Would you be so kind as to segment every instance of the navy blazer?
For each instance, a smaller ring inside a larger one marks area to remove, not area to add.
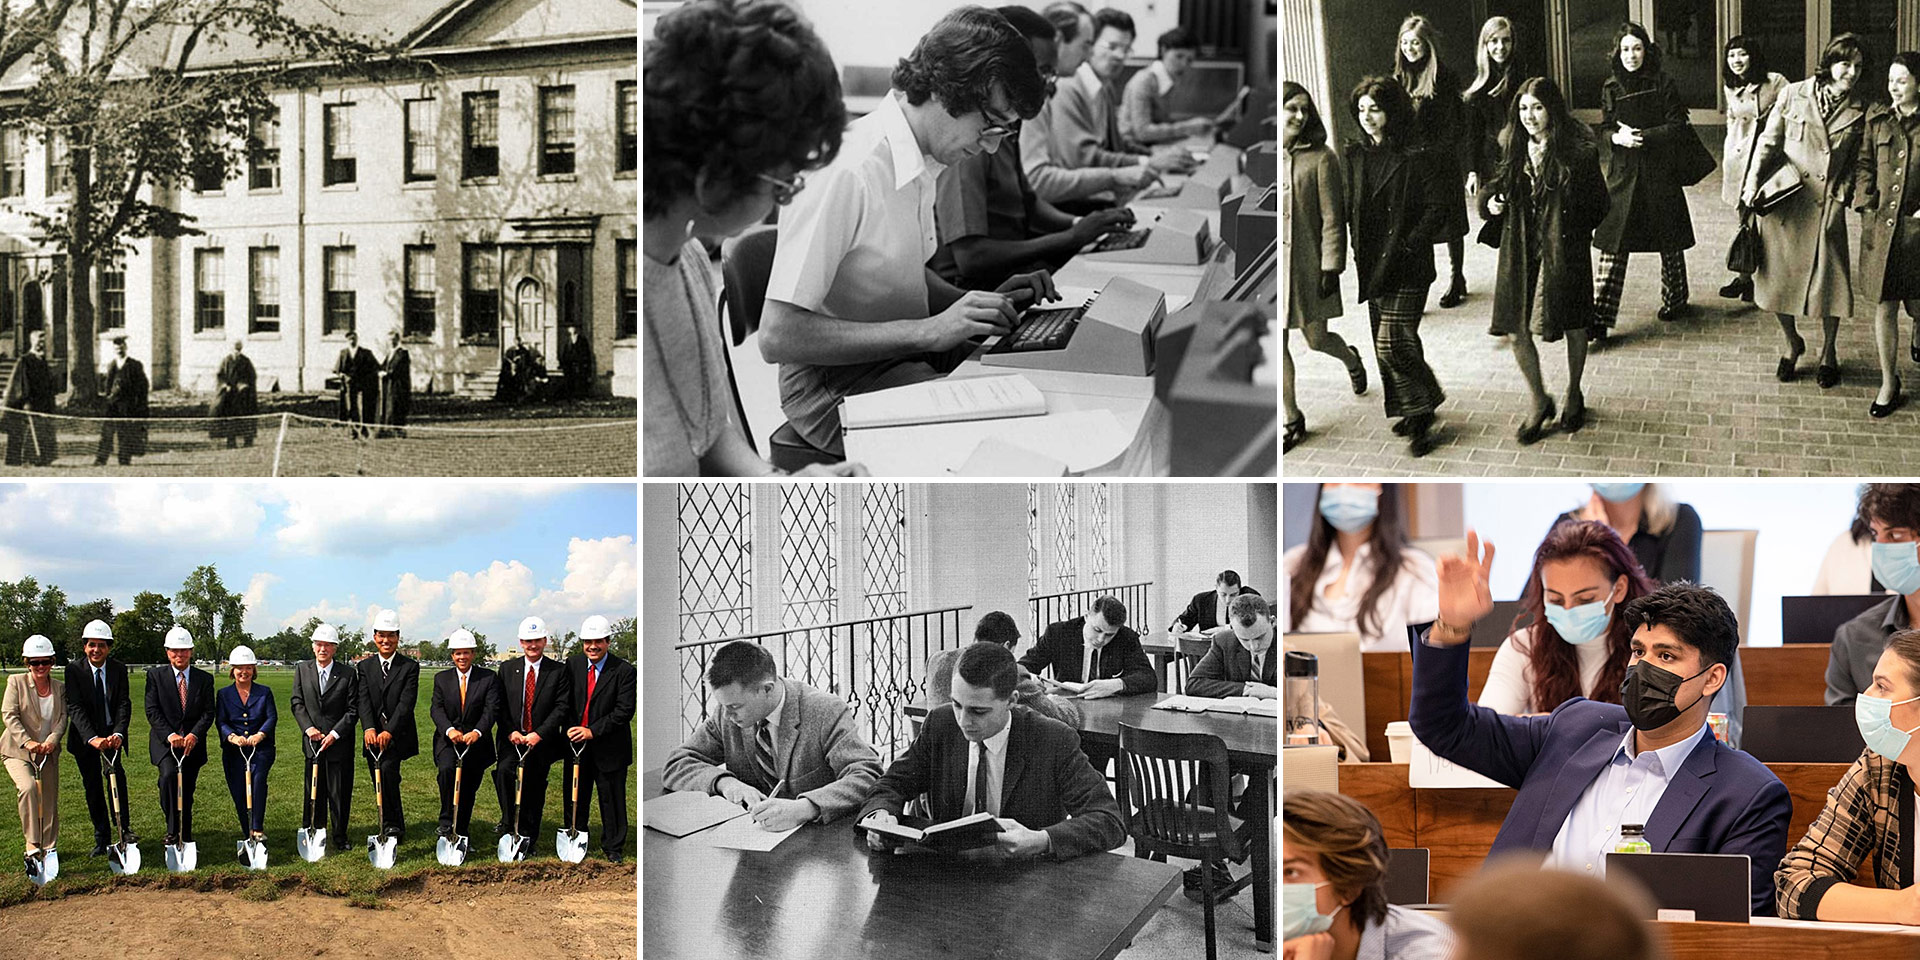
[[[1413,642],[1414,679],[1409,718],[1414,736],[1437,755],[1519,790],[1488,856],[1519,850],[1548,851],[1581,796],[1609,761],[1631,726],[1624,707],[1573,697],[1545,716],[1506,716],[1467,701],[1468,646],[1433,647]],[[1792,804],[1787,789],[1763,763],[1709,736],[1704,737],[1675,774],[1646,824],[1646,839],[1655,852],[1742,854],[1750,857],[1752,914],[1758,916],[1774,915],[1774,875],[1786,851]]]
[[[256,733],[266,734],[257,748],[260,759],[270,759],[274,754],[274,735],[277,724],[277,710],[272,691],[264,683],[255,682],[246,705],[241,704],[236,685],[232,684],[218,690],[216,697],[215,722],[223,749],[230,750],[239,749],[225,739],[232,734],[250,736]]]

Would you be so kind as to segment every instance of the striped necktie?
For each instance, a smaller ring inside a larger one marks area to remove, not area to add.
[[[755,765],[767,790],[772,790],[778,783],[775,771],[775,758],[770,721],[762,720],[758,726],[756,737]]]
[[[188,697],[186,675],[183,671],[177,674],[177,685],[182,713],[184,714],[187,708]]]

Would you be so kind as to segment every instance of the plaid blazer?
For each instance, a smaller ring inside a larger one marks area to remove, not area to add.
[[[1775,875],[1779,917],[1815,920],[1818,904],[1829,888],[1857,877],[1868,855],[1876,853],[1873,884],[1880,889],[1903,889],[1913,884],[1915,785],[1906,768],[1867,749],[1828,793],[1827,802],[1804,836],[1783,859]]]

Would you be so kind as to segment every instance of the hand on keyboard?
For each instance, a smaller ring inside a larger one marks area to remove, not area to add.
[[[937,352],[950,349],[973,337],[1003,333],[1014,325],[1019,313],[1007,296],[996,292],[968,291],[946,310],[928,319],[928,350]]]
[[[1076,244],[1083,246],[1114,230],[1132,226],[1132,213],[1124,208],[1114,208],[1095,211],[1078,219],[1071,228]]]
[[[997,292],[1009,295],[1015,307],[1025,307],[1041,301],[1055,301],[1061,298],[1048,270],[1038,270],[1029,273],[1017,274],[1010,277],[997,288]]]

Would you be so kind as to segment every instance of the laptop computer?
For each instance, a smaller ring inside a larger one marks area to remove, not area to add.
[[[1781,596],[1782,643],[1830,643],[1838,627],[1870,607],[1887,599],[1892,594],[1868,594],[1860,595]]]
[[[1610,884],[1637,885],[1649,895],[1656,910],[1683,910],[1692,912],[1692,919],[1700,921],[1747,923],[1750,917],[1750,859],[1747,855],[1722,854],[1660,853],[1610,854],[1606,855],[1606,882]],[[1657,919],[1657,913],[1644,918]]]
[[[1741,748],[1757,759],[1769,763],[1850,763],[1859,757],[1864,747],[1852,706],[1786,706],[1749,704],[1744,710]]]

